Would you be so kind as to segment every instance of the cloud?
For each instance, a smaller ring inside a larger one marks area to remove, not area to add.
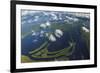
[[[46,27],[46,25],[45,24],[41,24],[40,27],[45,29]]]
[[[60,38],[63,34],[63,33],[60,29],[56,29],[55,32],[56,37]]]
[[[51,34],[50,33],[49,39],[50,41],[55,42],[56,40],[55,36]]]
[[[89,29],[85,28],[87,27],[82,27],[82,28],[85,32],[89,32]]]

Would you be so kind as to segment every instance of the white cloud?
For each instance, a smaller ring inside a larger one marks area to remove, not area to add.
[[[32,36],[35,36],[36,34],[36,33],[33,29],[32,31]]]
[[[40,33],[43,34],[44,34],[44,31],[41,30]]]
[[[67,16],[66,17],[66,18],[75,22],[78,21],[78,18],[72,17],[74,18]]]
[[[57,20],[58,19],[56,15],[57,14],[51,13],[52,16],[54,20]]]
[[[46,22],[46,26],[50,26],[51,25],[50,22]]]
[[[49,39],[50,41],[55,42],[56,40],[55,36],[51,34],[50,33]]]
[[[32,36],[35,36],[37,34],[34,32],[33,31]]]
[[[36,12],[36,11],[24,10],[22,12],[22,16],[29,14],[37,13]]]
[[[34,20],[30,19],[26,22],[31,23],[32,23],[32,21]]]
[[[35,17],[34,21],[38,21],[39,17],[40,16],[35,16]]]
[[[59,38],[63,35],[63,33],[60,29],[56,29],[55,31],[55,35]]]
[[[42,28],[46,28],[46,24],[41,24],[40,27]]]
[[[82,27],[82,28],[85,32],[89,32],[89,29],[85,28],[87,27]]]

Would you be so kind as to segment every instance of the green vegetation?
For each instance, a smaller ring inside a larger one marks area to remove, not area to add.
[[[42,49],[44,49],[44,47],[49,43],[47,41],[45,42],[38,48],[37,49],[30,52],[29,53],[29,54],[33,54],[38,52]]]
[[[32,62],[32,61],[28,56],[22,55],[21,58],[21,62],[23,63]]]
[[[40,49],[37,49],[29,53],[29,55],[30,53],[32,57],[35,58],[52,58],[62,57],[66,56],[66,57],[72,54],[73,51],[75,47],[75,43],[71,42],[69,42],[69,47],[63,49],[58,51],[53,52],[49,52],[47,48],[48,46],[49,45],[45,43],[40,47],[38,48]],[[58,58],[60,59],[62,58]],[[68,59],[67,57],[66,59]]]

